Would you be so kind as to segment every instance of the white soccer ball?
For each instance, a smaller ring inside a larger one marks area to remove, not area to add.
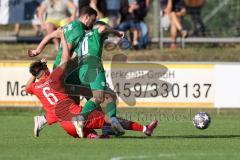
[[[198,129],[203,129],[201,130],[206,129],[209,127],[209,126],[211,122],[211,117],[205,112],[200,112],[196,114],[193,118],[193,122],[194,126]]]

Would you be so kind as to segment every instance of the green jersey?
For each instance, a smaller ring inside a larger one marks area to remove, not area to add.
[[[80,41],[78,52],[77,52],[80,57],[91,56],[93,56],[99,59],[101,59],[102,55],[103,43],[104,42],[103,37],[101,33],[99,33],[98,28],[94,28],[96,29],[93,29],[85,35],[85,36],[82,41],[81,43]]]
[[[92,90],[105,90],[106,84],[105,72],[101,61],[102,55],[103,44],[104,40],[102,35],[99,31],[97,27],[89,32],[88,32],[83,39],[79,44],[79,48],[77,53],[80,58],[82,57],[82,61],[81,66],[79,72],[79,77],[80,81],[84,84],[89,85]]]
[[[71,43],[72,44],[72,48],[71,52],[77,51],[77,47],[80,41],[81,41],[85,34],[85,25],[81,22],[78,20],[76,20],[68,24],[63,27],[64,31],[64,33],[66,40],[67,43]],[[62,46],[61,43],[56,57],[55,60],[53,68],[55,68],[60,64],[62,55]]]

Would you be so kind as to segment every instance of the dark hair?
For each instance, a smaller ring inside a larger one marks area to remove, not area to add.
[[[36,76],[43,70],[47,69],[47,66],[45,62],[37,61],[33,62],[30,66],[30,70],[29,68],[30,73],[34,76]]]
[[[97,16],[97,14],[96,10],[95,10],[92,8],[88,6],[83,7],[81,8],[79,14],[80,12],[80,16],[85,15],[86,14],[90,16],[94,15]]]

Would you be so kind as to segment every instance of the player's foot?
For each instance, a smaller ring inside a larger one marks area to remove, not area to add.
[[[152,135],[153,131],[157,126],[158,125],[158,121],[156,120],[152,121],[148,126],[147,124],[146,129],[144,133],[145,135],[150,136]]]
[[[125,131],[117,119],[118,118],[113,117],[111,118],[112,122],[111,127],[114,132],[116,136],[120,136],[125,134]]]
[[[98,139],[99,137],[97,134],[93,133],[89,133],[86,138],[91,139]]]
[[[40,133],[40,132],[46,123],[46,120],[44,116],[35,116],[34,119],[34,137],[39,137]]]
[[[104,125],[102,129],[102,135],[115,135],[115,133],[112,129],[111,125],[107,124],[104,124]]]
[[[80,115],[78,116],[73,118],[72,122],[75,127],[77,133],[80,138],[84,138],[83,128],[84,126],[84,117]]]

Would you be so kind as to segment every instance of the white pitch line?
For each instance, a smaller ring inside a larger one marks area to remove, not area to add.
[[[116,157],[111,158],[111,160],[119,160],[134,159],[140,159],[155,158],[168,157],[172,157],[177,155],[175,154],[158,154],[160,155],[152,156],[143,155],[133,156],[124,156],[120,157],[122,156]]]
[[[127,160],[142,159],[156,158],[169,157],[185,156],[199,156],[197,157],[201,156],[199,157],[204,156],[220,156],[218,157],[223,156],[228,154],[224,154],[220,153],[218,154],[212,153],[214,154],[208,153],[190,153],[188,154],[162,154],[150,156],[146,155],[130,156],[125,156],[113,157],[109,160]],[[239,156],[239,154],[230,154],[233,156]]]

